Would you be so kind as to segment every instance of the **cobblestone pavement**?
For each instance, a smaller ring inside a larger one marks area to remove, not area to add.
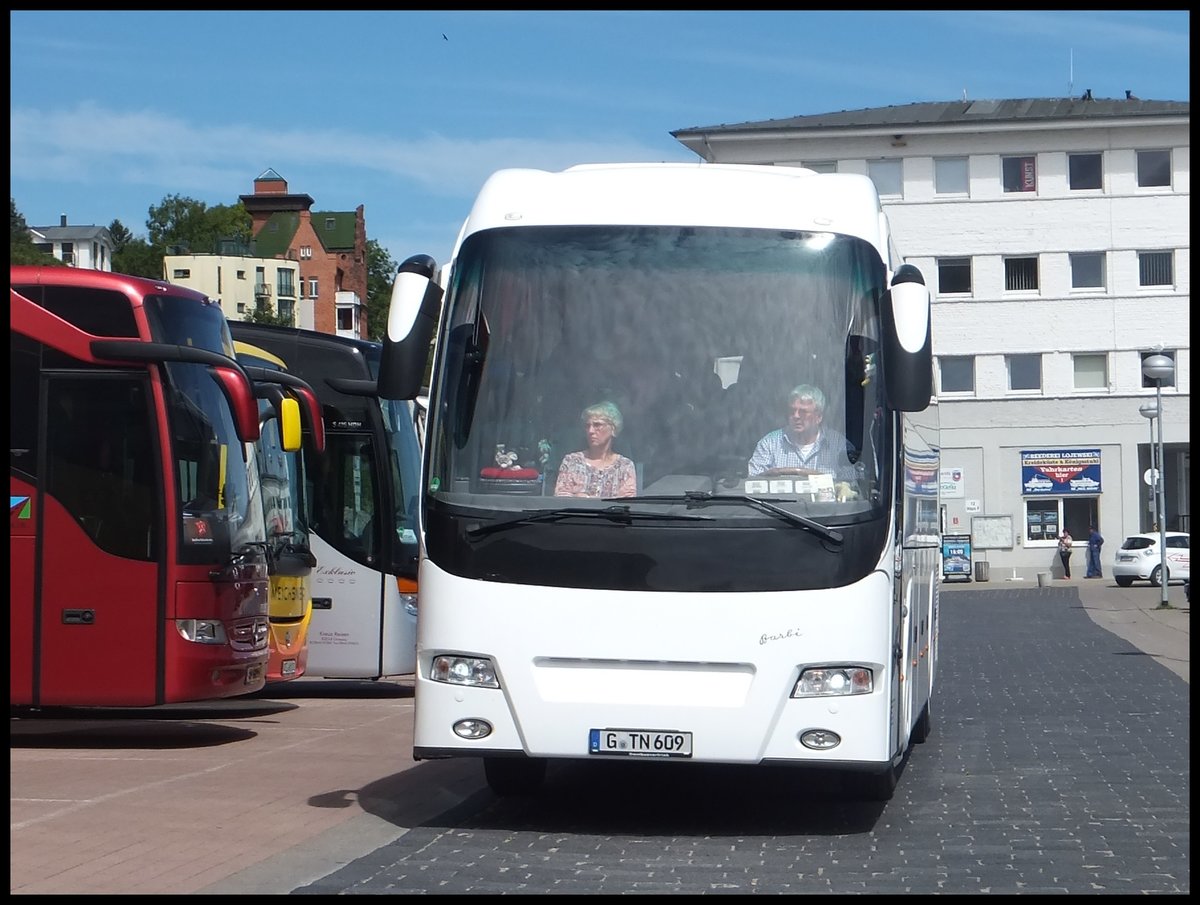
[[[658,764],[553,766],[544,793],[531,800],[495,799],[486,792],[319,880],[294,889],[295,894],[596,893],[998,893],[1184,894],[1190,892],[1189,684],[1169,668],[1091,619],[1077,586],[1047,588],[959,588],[942,595],[941,651],[934,733],[910,754],[893,801],[883,805],[853,801],[835,781],[781,769],[678,769]]]

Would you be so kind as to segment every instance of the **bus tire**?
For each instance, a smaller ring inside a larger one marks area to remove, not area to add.
[[[547,763],[544,758],[512,757],[484,757],[484,767],[487,784],[497,796],[525,796],[535,794],[541,786],[546,773]]]
[[[912,735],[912,741],[918,744],[926,742],[930,734],[932,728],[931,707],[931,699],[925,704],[921,713],[913,728]]]

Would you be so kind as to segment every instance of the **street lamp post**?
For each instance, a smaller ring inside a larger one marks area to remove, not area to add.
[[[1155,382],[1156,392],[1156,415],[1158,422],[1158,469],[1155,482],[1158,499],[1159,542],[1160,564],[1160,584],[1161,594],[1159,608],[1169,608],[1168,593],[1168,571],[1166,557],[1166,519],[1164,481],[1165,461],[1163,445],[1164,427],[1161,390],[1163,382],[1174,377],[1174,363],[1172,359],[1160,353],[1146,357],[1142,364],[1142,371],[1145,376]]]
[[[1139,413],[1149,420],[1150,437],[1148,450],[1149,470],[1152,480],[1148,482],[1152,516],[1151,530],[1157,530],[1158,526],[1157,489],[1157,476],[1158,468],[1156,462],[1156,451],[1154,431],[1154,423],[1157,416],[1157,408],[1155,404],[1147,402],[1139,406]]]

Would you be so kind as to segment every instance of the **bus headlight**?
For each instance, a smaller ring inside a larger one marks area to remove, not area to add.
[[[804,669],[791,693],[792,698],[823,696],[840,696],[872,693],[873,687],[873,673],[869,668],[853,666],[835,666]]]
[[[441,655],[434,658],[431,665],[429,677],[432,681],[483,688],[500,688],[491,659],[487,658],[458,655]]]
[[[197,643],[218,645],[228,643],[224,624],[218,620],[196,619],[177,619],[175,623],[176,628],[180,635],[186,640]]]

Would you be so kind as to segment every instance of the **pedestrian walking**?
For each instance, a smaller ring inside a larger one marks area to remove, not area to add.
[[[1064,572],[1064,579],[1071,579],[1071,566],[1070,562],[1073,542],[1070,533],[1064,528],[1059,537],[1058,550],[1058,554],[1063,566]]]
[[[1103,578],[1100,555],[1104,539],[1095,525],[1091,524],[1087,544],[1087,565],[1086,578]]]

